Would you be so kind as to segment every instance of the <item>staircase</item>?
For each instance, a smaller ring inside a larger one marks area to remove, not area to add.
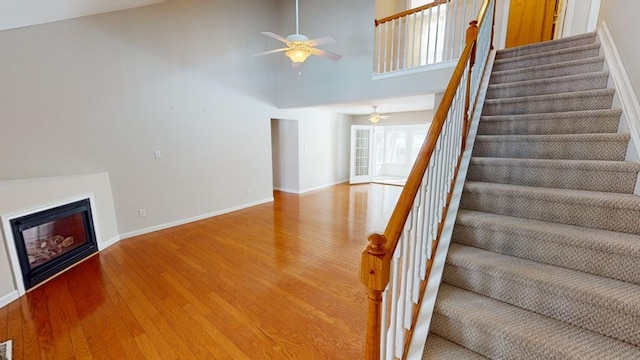
[[[640,165],[624,161],[630,135],[617,133],[621,110],[611,108],[614,90],[607,88],[608,77],[595,33],[579,36],[497,52],[465,186],[424,353],[423,359],[640,359],[640,197],[633,193]]]

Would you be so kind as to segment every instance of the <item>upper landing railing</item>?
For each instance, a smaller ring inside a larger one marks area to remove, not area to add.
[[[478,13],[482,0],[437,0],[432,3],[387,17],[375,20],[374,74],[382,74],[402,70],[411,69],[442,62],[457,59],[461,54],[465,44],[465,38],[467,25]]]
[[[437,110],[425,140],[384,232],[370,235],[368,247],[363,251],[361,261],[361,280],[368,289],[369,304],[365,356],[367,360],[388,360],[405,358],[426,286],[430,276],[433,255],[439,243],[466,140],[482,77],[492,44],[495,0],[484,0],[477,17],[466,30],[466,40],[448,86]]]

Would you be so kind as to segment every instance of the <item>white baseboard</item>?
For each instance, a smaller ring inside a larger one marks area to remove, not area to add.
[[[348,179],[344,179],[336,182],[319,186],[311,188],[303,189],[305,190],[300,190],[299,194],[302,194],[314,191],[323,189],[340,184],[341,184],[345,183],[349,181]]]
[[[4,296],[0,297],[0,308],[1,308],[5,306],[19,298],[19,294],[17,290],[12,290],[11,292]]]
[[[274,201],[273,197],[233,207],[221,210],[188,218],[175,221],[150,227],[126,233],[120,234],[119,238],[124,239],[149,233],[185,224],[228,213]]]
[[[599,37],[607,66],[616,91],[616,102],[618,102],[622,110],[621,128],[630,133],[631,140],[625,160],[636,161],[640,161],[640,104],[631,84],[630,80],[623,63],[614,40],[605,21],[602,21],[598,30]],[[640,177],[636,185],[635,194],[640,194]]]
[[[299,194],[299,191],[297,190],[285,188],[274,187],[273,191],[274,190],[284,192],[296,194]]]
[[[121,237],[118,235],[105,242],[99,243],[98,246],[98,250],[101,251],[107,248],[121,240]]]
[[[341,184],[345,183],[349,181],[348,179],[344,179],[333,183],[326,184],[311,188],[309,188],[301,190],[297,190],[284,188],[280,188],[274,187],[274,190],[284,192],[296,194],[300,195],[306,193],[314,191],[323,189],[340,184]]]

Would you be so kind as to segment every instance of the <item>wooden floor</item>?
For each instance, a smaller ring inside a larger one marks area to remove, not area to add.
[[[370,232],[382,230],[400,191],[398,186],[372,185],[340,185],[300,196],[275,192],[276,202],[121,241],[32,291],[0,310],[0,340],[14,339],[14,359],[168,359],[361,359],[363,354],[366,313],[366,293],[358,278],[360,253],[366,245],[366,237]]]

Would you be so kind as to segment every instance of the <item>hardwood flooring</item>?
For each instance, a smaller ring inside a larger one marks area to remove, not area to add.
[[[14,359],[200,359],[361,359],[363,354],[366,313],[366,291],[359,281],[359,261],[369,233],[383,230],[401,187],[374,184],[351,186],[344,184],[299,196],[275,191],[275,202],[140,236],[123,240],[31,291],[25,296],[0,309],[0,340],[14,339]]]

